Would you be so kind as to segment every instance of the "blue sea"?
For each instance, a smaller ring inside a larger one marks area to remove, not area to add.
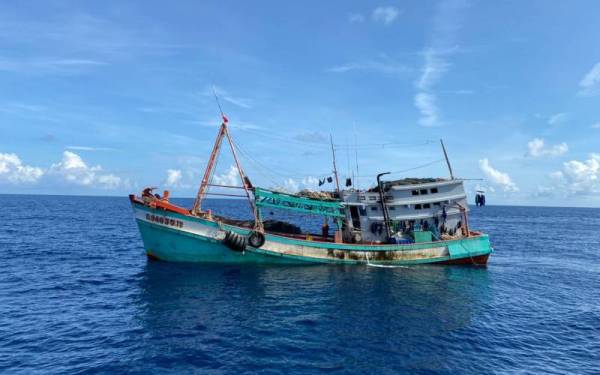
[[[389,269],[364,266],[233,266],[167,263],[147,260],[127,198],[1,195],[0,238],[0,372],[9,374],[144,373],[377,373],[548,373],[567,374],[600,373],[600,209],[489,206],[471,209],[471,227],[489,232],[495,251],[487,268],[456,266],[422,266]],[[208,202],[216,212],[243,216],[248,209],[246,201],[216,200]],[[306,228],[319,228],[319,220],[300,216],[297,223]],[[192,200],[179,200],[189,206]]]

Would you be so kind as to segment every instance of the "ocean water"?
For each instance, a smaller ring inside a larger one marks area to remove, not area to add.
[[[109,198],[0,195],[2,214],[0,234],[0,373],[209,373],[399,373],[600,373],[600,209],[510,207],[490,206],[472,209],[471,226],[489,233],[495,249],[488,267],[434,266],[389,269],[360,266],[230,266],[164,263],[146,259],[127,198]],[[243,216],[247,202],[210,201],[215,211]],[[320,221],[301,216],[299,224],[307,228],[319,227]]]

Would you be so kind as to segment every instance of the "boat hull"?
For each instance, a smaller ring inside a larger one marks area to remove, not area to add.
[[[429,263],[485,265],[492,251],[487,234],[447,241],[398,245],[339,244],[286,237],[273,234],[266,234],[266,242],[259,248],[247,247],[244,252],[234,251],[222,242],[225,231],[231,231],[246,236],[250,229],[227,225],[189,215],[184,215],[159,209],[155,209],[133,202],[135,216],[148,257],[165,261],[182,262],[197,262],[237,264],[244,263],[285,264],[329,263],[350,264],[405,265]]]

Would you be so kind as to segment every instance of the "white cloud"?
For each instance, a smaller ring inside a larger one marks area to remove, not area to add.
[[[180,183],[182,178],[182,174],[181,170],[169,169],[167,171],[166,185],[168,186],[175,187],[179,186]]]
[[[424,63],[422,68],[420,77],[415,81],[415,87],[417,91],[414,98],[414,102],[421,115],[419,122],[422,126],[434,126],[440,124],[440,112],[439,108],[435,103],[437,99],[434,89],[434,87],[448,70],[450,64],[447,60],[448,56],[456,51],[455,36],[461,25],[462,16],[463,10],[467,5],[466,1],[458,0],[445,0],[438,3],[433,19],[433,29],[432,40],[429,47],[424,50]]]
[[[560,171],[556,171],[550,174],[556,185],[560,189],[570,194],[593,194],[600,193],[600,154],[593,153],[584,161],[573,160],[563,163],[563,169]]]
[[[237,167],[231,164],[229,168],[226,173],[215,175],[213,176],[213,180],[215,184],[222,185],[237,186],[241,186],[241,182],[239,173]]]
[[[532,157],[537,158],[547,156],[559,156],[565,154],[568,150],[568,145],[564,142],[556,145],[550,146],[546,146],[544,139],[539,138],[535,138],[528,142],[528,155]]]
[[[293,139],[299,141],[309,143],[328,143],[329,139],[326,135],[320,132],[307,132],[298,134],[293,137]]]
[[[57,73],[75,73],[82,72],[90,68],[108,64],[106,62],[87,59],[30,59],[26,60],[22,59],[12,59],[2,58],[0,61],[0,71],[15,73],[29,73],[34,74]]]
[[[592,68],[583,78],[580,82],[579,85],[581,89],[579,94],[588,95],[594,94],[600,92],[600,62],[595,64]]]
[[[369,60],[361,62],[351,62],[329,68],[327,71],[334,73],[344,73],[352,71],[361,71],[374,72],[392,75],[405,73],[410,70],[407,66],[393,61],[387,58],[383,58],[379,60]]]
[[[592,124],[591,127],[593,129],[600,129],[600,122],[599,122]]]
[[[274,187],[273,189],[282,191],[290,193],[296,193],[303,189],[316,190],[318,187],[319,179],[315,177],[311,176],[306,176],[301,179],[297,180],[298,179],[289,178],[285,179],[282,186]]]
[[[98,166],[89,167],[79,155],[70,151],[64,151],[62,160],[52,165],[49,170],[49,174],[62,177],[68,183],[83,186],[96,187],[110,189],[118,188],[122,183],[121,178],[112,174],[101,174],[102,168]]]
[[[501,187],[503,191],[508,192],[515,192],[520,191],[516,185],[508,174],[500,171],[496,169],[491,166],[488,159],[484,157],[484,159],[479,160],[479,166],[482,171],[485,175],[490,181],[492,183]]]
[[[414,102],[421,115],[419,122],[422,126],[435,126],[439,124],[439,110],[436,104],[437,97],[433,92],[432,88],[447,70],[449,65],[442,57],[440,53],[429,47],[424,54],[425,62],[419,78],[415,83],[416,88],[420,91],[415,94]]]
[[[371,16],[373,21],[382,23],[385,25],[389,25],[395,21],[400,14],[400,12],[398,8],[391,6],[385,7],[378,7],[374,9]]]
[[[0,181],[6,181],[13,184],[26,183],[35,183],[43,176],[44,172],[41,168],[24,165],[18,156],[13,153],[0,153]]]
[[[318,178],[311,176],[307,176],[302,179],[302,185],[307,188],[310,187],[315,187],[317,186],[319,181]]]
[[[568,118],[568,115],[565,113],[558,113],[551,116],[550,117],[548,121],[548,124],[551,125],[558,125],[565,122]]]
[[[299,191],[300,190],[300,186],[299,183],[295,180],[291,178],[287,178],[289,179],[284,180],[283,190],[287,192],[291,192],[294,193]]]
[[[204,96],[214,97],[215,92],[219,99],[223,100],[232,104],[239,107],[246,109],[252,108],[252,104],[250,99],[234,96],[230,94],[222,88],[218,86],[214,86],[210,87],[207,87],[203,93]]]
[[[439,80],[448,69],[449,65],[442,56],[442,52],[434,50],[433,48],[429,48],[424,53],[425,62],[421,71],[421,75],[419,79],[416,83],[416,87],[420,90],[429,90],[433,85],[439,81]]]
[[[365,17],[362,14],[358,13],[353,13],[348,15],[348,22],[353,23],[362,23],[365,21]]]
[[[229,122],[228,123],[228,127],[230,128],[244,130],[260,130],[264,129],[263,127],[250,123],[239,121],[234,119],[228,118]],[[191,123],[196,124],[203,127],[220,127],[221,123],[220,121],[212,121],[191,121]]]
[[[70,150],[81,151],[114,151],[114,149],[105,147],[100,147],[82,146],[67,146],[66,148]]]
[[[438,109],[435,103],[436,99],[435,95],[424,92],[420,92],[415,95],[414,102],[415,100],[415,105],[420,112],[421,116],[419,120],[420,125],[429,127],[438,125]]]

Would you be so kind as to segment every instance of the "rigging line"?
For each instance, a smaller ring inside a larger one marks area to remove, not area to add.
[[[288,177],[289,176],[280,173],[266,166],[250,155],[250,153],[248,152],[239,145],[236,142],[235,146],[244,156],[244,157],[250,161],[256,166],[263,170],[268,172],[274,174],[284,177]]]
[[[283,173],[271,168],[267,166],[250,155],[248,151],[244,150],[240,145],[236,144],[236,148],[245,153],[245,156],[259,166],[260,166],[265,170],[276,175],[283,177],[314,177],[312,176],[321,177],[325,177],[331,175],[331,172],[323,173],[306,173],[294,172],[287,169],[288,173]]]
[[[364,148],[374,148],[390,146],[416,147],[425,146],[434,143],[434,142],[430,140],[426,140],[426,141],[418,143],[391,142],[381,143],[373,143],[353,144],[355,145],[349,144],[335,144],[334,146],[339,149],[346,148],[357,148],[355,147]]]
[[[265,170],[268,172],[274,172],[269,168],[263,165],[251,156],[238,145],[236,143],[236,147],[244,157],[246,159],[252,163],[256,167],[256,171],[267,180],[271,182],[273,188],[276,189],[283,190],[281,191],[287,190],[283,184],[272,179],[273,177],[261,172],[261,170]],[[282,174],[279,174],[283,177],[289,177]],[[295,175],[289,175],[292,176],[297,176]]]
[[[215,89],[215,85],[213,83],[212,88],[213,94],[214,96],[219,109],[221,117],[222,117],[223,119],[224,115],[220,102],[218,98],[218,96]]]
[[[240,128],[239,130],[242,130],[246,132],[253,133],[262,137],[265,137],[273,139],[284,142],[287,144],[291,143],[295,143],[299,145],[306,146],[320,147],[321,148],[325,147],[329,147],[327,144],[319,142],[315,142],[303,141],[295,139],[276,136],[270,133],[259,131],[255,129],[244,129]]]
[[[271,177],[273,177],[261,172],[264,168],[262,167],[249,155],[238,145],[234,143],[235,148],[239,151],[242,156],[254,166],[255,171],[263,177],[264,177],[272,183],[277,184]]]
[[[277,136],[270,133],[255,129],[239,128],[239,130],[274,139],[289,143],[296,143],[304,146],[327,147],[331,147],[324,142],[315,142],[298,140],[293,138],[289,138]],[[354,148],[358,147],[367,148],[373,148],[389,146],[413,146],[415,147],[428,145],[437,142],[433,140],[426,140],[423,142],[415,143],[397,142],[375,143],[369,143],[350,145],[352,144],[334,144],[334,148],[344,148],[349,147]]]
[[[446,159],[439,159],[427,163],[403,170],[393,171],[389,173],[394,174],[402,173],[426,167],[443,161]],[[360,176],[360,178],[369,177],[374,177],[378,175],[373,174],[375,175],[366,175]]]

